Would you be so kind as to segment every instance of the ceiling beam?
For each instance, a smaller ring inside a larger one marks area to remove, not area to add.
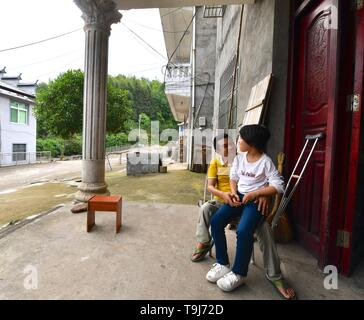
[[[207,5],[215,5],[238,4],[250,4],[255,2],[255,0],[113,0],[117,5],[118,10],[138,9],[149,8],[166,8],[185,7]]]

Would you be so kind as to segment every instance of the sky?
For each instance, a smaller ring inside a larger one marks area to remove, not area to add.
[[[48,82],[69,69],[79,69],[84,70],[84,62],[85,38],[83,28],[84,22],[81,16],[82,12],[72,0],[0,0],[0,70],[6,65],[7,76],[17,75],[22,72],[22,82],[32,82],[38,80],[42,82]],[[123,16],[120,23],[112,25],[109,41],[109,56],[108,73],[114,76],[121,74],[139,77],[145,77],[151,80],[156,79],[163,81],[162,69],[167,63],[166,52],[159,13],[159,9],[136,10],[120,11]],[[77,29],[77,31],[55,39],[18,49],[1,52],[2,50],[23,45],[57,36]],[[132,31],[142,38],[158,52],[157,53],[135,35]]]

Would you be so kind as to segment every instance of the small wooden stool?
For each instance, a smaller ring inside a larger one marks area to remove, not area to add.
[[[112,211],[116,212],[116,234],[120,231],[122,221],[121,217],[122,211],[122,196],[99,196],[95,195],[88,200],[87,224],[87,232],[90,232],[92,228],[95,224],[95,211]]]

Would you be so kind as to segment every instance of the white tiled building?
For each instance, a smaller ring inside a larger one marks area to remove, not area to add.
[[[11,77],[5,75],[5,68],[0,71],[0,166],[4,166],[16,164],[28,163],[32,163],[36,161],[36,120],[33,114],[33,107],[35,103],[35,93],[36,83],[20,83],[21,76]]]

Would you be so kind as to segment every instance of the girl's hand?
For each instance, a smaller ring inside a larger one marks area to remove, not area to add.
[[[242,201],[243,204],[246,204],[247,202],[255,200],[256,197],[256,193],[254,192],[248,192],[250,193],[246,193],[243,198]]]
[[[236,206],[241,206],[242,204],[241,200],[240,202],[240,197],[236,194],[232,194],[232,196],[233,206],[238,207]]]

